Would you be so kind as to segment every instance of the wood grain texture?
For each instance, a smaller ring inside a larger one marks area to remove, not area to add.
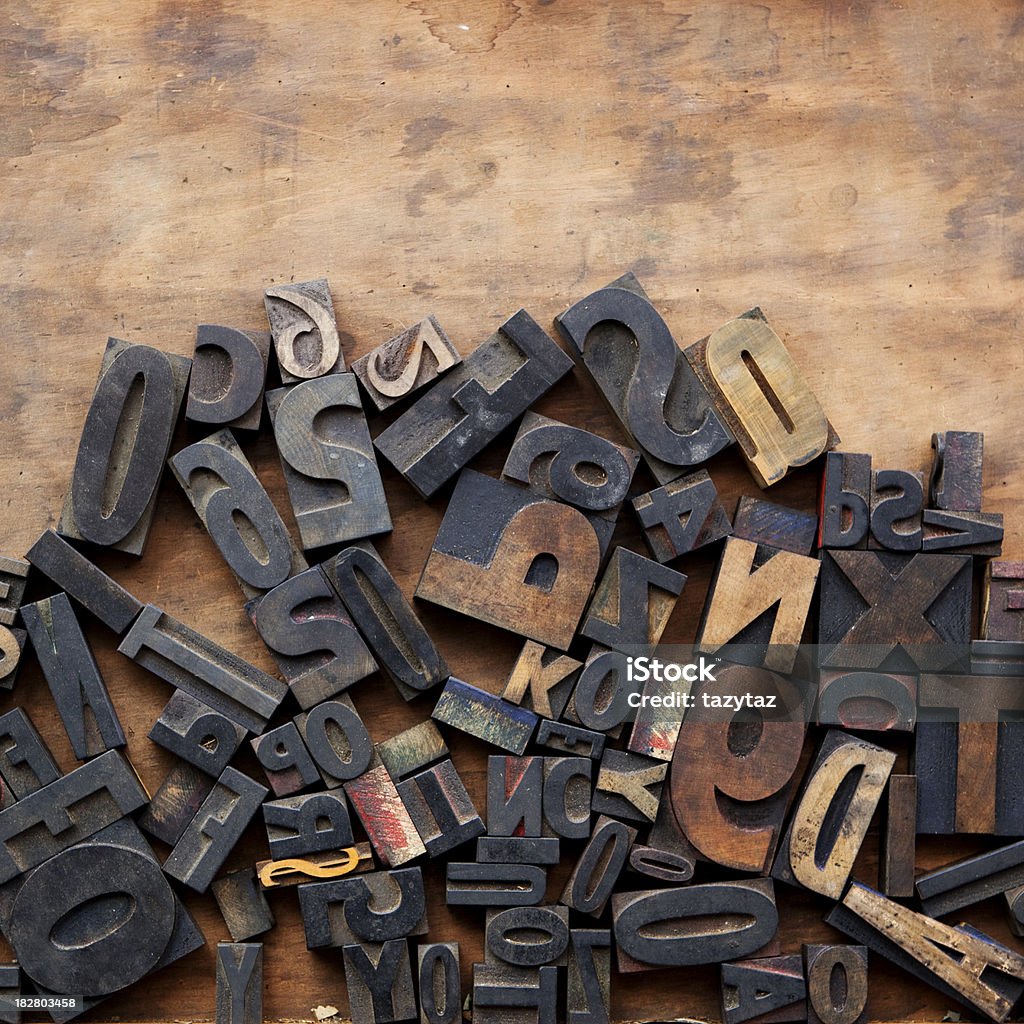
[[[59,513],[108,334],[189,356],[201,321],[265,331],[264,287],[329,277],[343,349],[350,363],[433,310],[464,356],[521,304],[550,332],[554,315],[632,267],[680,343],[695,341],[757,302],[765,310],[849,451],[872,453],[877,465],[929,469],[931,432],[952,428],[985,432],[985,510],[1006,514],[1005,558],[1024,559],[1024,457],[1013,399],[1024,390],[1019,289],[1024,262],[1017,113],[1024,99],[1019,5],[1007,0],[959,4],[730,3],[626,5],[475,0],[458,11],[437,0],[372,4],[357,0],[342,20],[307,0],[265,6],[226,0],[140,4],[12,0],[0,13],[0,157],[6,196],[0,268],[7,322],[8,370],[0,406],[10,443],[0,461],[5,554],[21,556]],[[270,673],[229,571],[172,479],[165,473],[144,558],[99,552],[96,564],[129,590]],[[217,940],[229,938],[212,899],[187,896],[209,944],[93,1010],[93,1020],[210,1019]],[[341,966],[306,954],[297,905],[288,893],[270,894],[278,925],[265,936],[265,1018],[306,1018],[317,1001],[345,1007]],[[86,633],[126,730],[129,756],[154,792],[174,758],[144,737],[169,697],[166,685],[116,653],[113,635],[90,623]],[[718,1017],[716,968],[612,977],[612,1020]],[[499,693],[522,642],[481,624],[471,638],[443,612],[421,604],[416,609],[457,676]],[[380,466],[397,531],[378,545],[399,586],[410,599],[445,505],[424,505],[388,466]],[[871,964],[871,1019],[940,1020],[950,1001],[876,957]],[[575,369],[537,407],[540,413],[627,443],[586,373]],[[459,941],[464,992],[484,951],[479,919],[443,908],[443,869],[425,865],[433,941]],[[13,694],[1,694],[0,712],[23,701],[65,771],[75,763],[36,667],[26,658]],[[419,722],[427,713],[369,679],[350,691],[376,742]],[[787,953],[837,936],[821,923],[822,901],[780,888],[781,937]],[[716,556],[687,555],[687,587],[663,640],[690,642]],[[456,735],[453,758],[477,806],[486,798],[485,746]],[[289,506],[272,440],[265,433],[245,451],[280,510]],[[735,447],[710,464],[726,508],[753,489]],[[816,488],[815,469],[793,471],[770,491],[771,500],[809,511]],[[923,871],[975,851],[970,840],[922,837],[917,854]],[[267,856],[265,837],[252,826],[224,868],[235,871]],[[1011,941],[994,900],[970,916],[987,933]],[[500,439],[476,467],[497,475],[509,447]],[[643,540],[627,520],[620,538],[642,553]],[[873,840],[867,839],[861,878],[873,878]]]

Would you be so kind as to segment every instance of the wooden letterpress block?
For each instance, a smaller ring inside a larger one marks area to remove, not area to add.
[[[541,836],[543,816],[544,758],[532,756],[524,757],[488,756],[487,815],[487,831],[490,836],[512,836],[537,837]]]
[[[983,639],[990,641],[1024,641],[1024,566],[1024,562],[992,561],[986,566],[985,581],[983,590],[981,635]]]
[[[319,879],[333,879],[356,873],[372,872],[375,868],[371,847],[368,842],[361,842],[338,851],[310,854],[300,858],[258,861],[255,866],[257,877],[262,889],[297,886]]]
[[[635,754],[609,749],[605,749],[592,800],[593,810],[600,814],[607,814],[644,824],[654,821],[668,767],[667,762],[660,762]]]
[[[0,690],[13,690],[27,637],[27,632],[23,629],[0,626]]]
[[[547,648],[531,640],[526,640],[502,692],[503,698],[550,719],[560,718],[577,679],[581,663],[558,651]]]
[[[734,531],[719,499],[717,490],[707,471],[701,470],[668,483],[634,498],[632,502],[634,510],[643,528],[645,539],[658,562],[663,563],[722,539]]]
[[[804,944],[803,949],[803,960],[807,986],[807,1024],[863,1024],[867,1017],[868,979],[867,947],[859,945],[815,945]],[[841,985],[836,979],[837,970],[844,976]]]
[[[821,566],[819,560],[730,537],[725,543],[713,580],[698,632],[696,651],[712,655],[728,645],[730,660],[759,664],[766,668],[785,673],[792,672]]]
[[[430,497],[573,367],[572,361],[523,309],[519,311],[428,391],[374,440],[375,446],[423,498]]]
[[[252,739],[251,745],[264,771],[271,790],[276,797],[285,797],[310,787],[320,782],[320,774],[294,722],[289,722]]]
[[[147,803],[148,796],[129,761],[119,751],[112,750],[101,754],[65,775],[22,797],[15,803],[0,812],[0,884],[37,866],[47,859],[103,829],[121,817],[137,810]]]
[[[380,944],[360,944],[346,945],[342,949],[351,1012],[352,1024],[388,1024],[415,1019],[417,1011],[408,945],[403,939],[393,939]]]
[[[1024,884],[1024,840],[982,853],[918,876],[916,886],[922,912],[933,917],[939,917],[959,911],[966,907]]]
[[[336,591],[385,672],[395,684],[403,698],[407,700],[447,679],[450,674],[446,663],[372,545],[365,541],[345,549],[322,565],[329,582]]]
[[[526,490],[468,469],[461,473],[416,588],[415,596],[563,650],[570,644],[598,570],[602,552],[597,534],[584,514],[567,505],[539,497]]]
[[[980,512],[982,507],[983,487],[983,451],[984,437],[982,433],[958,431],[935,432],[932,436],[933,460],[929,485],[929,504],[933,509]]]
[[[724,664],[715,668],[716,681],[703,683],[694,706],[686,711],[672,762],[669,797],[674,816],[689,842],[708,860],[738,870],[760,873],[766,871],[774,856],[786,810],[792,801],[813,693],[784,678],[754,667]],[[738,699],[747,692],[755,697],[775,695],[778,709],[761,711],[759,728],[744,727],[742,714],[712,705]]]
[[[609,650],[596,644],[591,647],[565,711],[566,718],[596,732],[603,733],[614,739],[620,736],[624,722],[633,715],[628,701],[630,694],[635,692],[635,684],[629,680],[627,656],[621,652]],[[594,759],[602,754],[591,752],[589,756]]]
[[[818,546],[825,548],[866,548],[870,521],[870,508],[872,473],[870,455],[839,452],[827,452],[820,496]]]
[[[169,460],[170,467],[214,543],[235,575],[245,596],[252,599],[275,587],[307,566],[270,498],[230,431],[222,430],[180,451]]]
[[[653,676],[644,681],[640,706],[636,709],[634,723],[627,746],[628,751],[666,762],[672,759],[691,686],[689,682],[683,680],[672,682],[663,677],[657,678]],[[634,680],[638,681],[636,667],[634,662]]]
[[[818,519],[816,515],[779,505],[756,497],[743,496],[739,499],[733,521],[732,536],[810,557],[814,548],[818,531]]]
[[[571,873],[560,898],[560,902],[579,912],[599,916],[605,908],[627,859],[630,847],[637,837],[637,829],[608,817],[600,816],[595,825],[593,833]]]
[[[912,775],[890,775],[886,807],[886,818],[880,841],[879,876],[880,887],[887,896],[903,898],[914,896],[914,886],[917,789],[917,777]]]
[[[62,536],[141,555],[152,520],[157,492],[191,366],[191,360],[146,346],[109,338],[97,383],[83,429],[70,485],[57,529]]]
[[[922,543],[922,522],[921,515],[924,504],[923,477],[922,473],[899,470],[875,470],[872,474],[870,547],[906,552],[920,551]]]
[[[434,315],[430,316],[378,346],[366,355],[352,363],[351,368],[377,411],[384,411],[397,402],[418,391],[461,362],[461,357]]]
[[[629,853],[628,868],[632,871],[649,877],[679,885],[684,884],[692,879],[695,868],[695,858],[670,850],[660,849],[654,846],[633,844]]]
[[[203,803],[213,790],[216,780],[191,764],[179,763],[172,768],[150,800],[144,812],[138,819],[139,827],[148,834],[171,846],[175,845],[198,813]]]
[[[219,776],[235,753],[245,736],[245,730],[234,722],[183,691],[176,691],[149,732],[148,737],[156,743],[212,776]]]
[[[684,353],[713,400],[719,414],[735,436],[752,475],[763,489],[780,481],[791,469],[806,465],[823,453],[836,447],[840,440],[807,383],[778,335],[770,328],[761,310],[757,307],[717,329],[713,334],[686,349]]]
[[[587,929],[573,928],[571,932],[571,945],[568,966],[567,999],[567,1024],[610,1024],[610,987],[611,931],[607,929]]]
[[[219,942],[217,948],[216,991],[216,1024],[263,1024],[263,943],[237,943]]]
[[[1002,541],[1004,532],[1002,515],[989,513],[933,510],[925,509],[922,515],[923,530],[922,539],[922,550],[927,552],[949,550],[965,554],[985,556],[999,556],[1002,552]]]
[[[264,331],[249,331],[211,324],[199,324],[197,330],[185,415],[187,420],[195,423],[258,431],[262,410],[262,401],[271,341],[269,333]]]
[[[233,941],[240,942],[265,932],[274,927],[275,919],[261,887],[252,868],[246,868],[217,878],[211,884],[211,890]]]
[[[476,1024],[506,1024],[510,1021],[518,1021],[524,1024],[555,1024],[557,1007],[557,968],[553,966],[542,966],[538,968],[521,968],[499,963],[473,964],[473,1019]]]
[[[397,790],[423,842],[430,857],[436,857],[482,834],[486,830],[467,791],[451,760],[447,759],[397,784]]]
[[[62,593],[22,608],[22,615],[43,673],[77,758],[85,760],[107,750],[125,746],[126,739],[118,717],[91,650],[85,639],[67,595]]]
[[[460,1024],[462,1011],[461,980],[459,966],[459,943],[433,943],[417,946],[418,986],[420,1006],[420,1024]]]
[[[1014,935],[1020,937],[1024,934],[1024,884],[1009,890],[1003,894],[1006,905],[1008,925]]]
[[[523,754],[537,724],[537,715],[451,676],[448,681],[432,713],[432,718],[515,754]]]
[[[570,839],[585,839],[590,835],[592,760],[584,757],[545,757],[544,765],[543,803],[545,834]]]
[[[665,484],[689,467],[704,462],[734,440],[707,393],[695,376],[663,320],[632,273],[627,274],[581,300],[555,319],[556,325],[578,352],[613,413],[617,416],[634,446],[638,447],[659,484]]]
[[[965,832],[1018,836],[1024,833],[1024,809],[1019,766],[1024,747],[1024,725],[1020,720],[1024,699],[1019,676],[944,676],[922,675],[919,687],[919,718],[914,755],[914,771],[918,778],[917,833],[942,834]]]
[[[485,933],[486,958],[490,962],[503,962],[521,967],[534,967],[550,964],[565,967],[569,938],[569,908],[556,906],[538,906],[534,907],[512,907],[501,911],[493,910],[486,914]]]
[[[166,874],[198,892],[205,892],[219,869],[268,793],[267,789],[234,768],[229,767],[224,770],[192,821],[174,846],[163,867]]]
[[[336,787],[363,774],[374,763],[374,747],[368,732],[351,699],[343,695],[336,699],[323,702],[310,710],[297,716],[294,720],[302,739],[317,765],[324,782],[330,787]]]
[[[9,626],[14,624],[25,591],[30,564],[24,560],[0,555],[0,624]]]
[[[117,633],[123,633],[142,609],[142,604],[51,529],[41,534],[26,556],[30,563],[50,579],[85,609]]]
[[[823,668],[853,668],[899,672],[946,671],[965,662],[970,633],[971,605],[971,559],[966,555],[919,554],[908,555],[878,551],[830,551],[823,554],[819,623],[819,654]]]
[[[338,333],[328,281],[324,278],[310,281],[270,287],[265,290],[265,306],[281,374],[282,381],[287,384],[340,372],[346,368]]]
[[[778,916],[772,880],[759,878],[616,894],[612,897],[613,927],[618,955],[619,972],[631,972],[659,967],[675,967],[717,963],[733,958],[740,959],[756,953],[774,937],[778,928]]]
[[[985,675],[1024,676],[1024,643],[1009,641],[994,641],[972,640],[970,650],[970,671],[973,676]]]
[[[597,587],[579,632],[600,644],[619,650],[636,645],[653,646],[659,641],[686,581],[686,576],[622,547],[617,547]]]
[[[360,942],[383,942],[412,935],[427,934],[428,926],[423,878],[419,868],[407,868],[395,871],[373,872],[361,876],[300,885],[298,891],[308,949],[335,947]]]
[[[390,531],[393,525],[353,373],[338,373],[268,392],[266,400],[293,510],[304,550],[318,548]]]
[[[148,604],[138,617],[118,649],[143,667],[223,714],[249,731],[259,734],[288,691],[286,684],[266,674],[153,606]]]
[[[273,859],[302,857],[311,854],[350,846],[354,843],[350,816],[344,794],[337,789],[325,792],[300,795],[263,803],[263,813],[270,853]]]
[[[449,752],[446,744],[439,730],[431,719],[426,719],[418,724],[392,736],[376,745],[376,751],[380,759],[396,782],[403,777],[411,774],[447,757]]]
[[[477,839],[476,858],[478,863],[500,863],[550,865],[558,864],[560,860],[560,839],[555,837],[502,836],[486,835]]]
[[[603,754],[605,737],[602,733],[577,727],[563,722],[554,722],[543,718],[538,725],[536,740],[537,745],[563,753],[588,757],[593,760],[600,760]]]
[[[949,998],[960,1001],[999,1022],[1008,1019],[1014,1005],[1024,992],[1024,957],[1002,945],[984,933],[966,925],[952,926],[935,920],[888,899],[861,883],[853,881],[843,899],[825,918],[826,922],[885,959],[934,987]]]
[[[723,1024],[741,1024],[748,1021],[805,1021],[807,1016],[807,992],[801,955],[797,954],[723,963],[721,967],[721,991]]]
[[[530,864],[454,862],[448,862],[446,869],[446,902],[448,906],[534,906],[544,902],[547,874],[545,868]]]
[[[337,595],[330,585],[320,567],[312,567],[292,577],[246,607],[255,627],[287,681],[290,690],[302,708],[307,709],[342,692],[354,683],[376,671],[378,667]]]
[[[913,731],[917,720],[917,677],[913,675],[868,671],[839,670],[822,670],[819,677],[818,694],[818,724],[839,726],[845,729],[876,731]]]
[[[772,874],[776,878],[835,899],[841,896],[895,761],[896,754],[835,730],[830,730],[823,741],[806,781],[779,849]]]
[[[16,963],[0,964],[0,1020],[5,1024],[20,1024],[21,1018],[21,1010],[12,1002],[22,993],[22,982],[20,966]]]
[[[378,857],[385,866],[397,867],[427,852],[414,823],[386,768],[380,764],[344,785],[345,793],[361,822]]]
[[[23,709],[18,706],[0,717],[0,774],[15,798],[19,800],[57,780],[62,775],[49,750]]]

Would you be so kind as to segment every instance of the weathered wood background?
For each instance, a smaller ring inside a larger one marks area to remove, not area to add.
[[[874,452],[878,467],[926,468],[931,431],[950,427],[986,431],[986,507],[1007,515],[1006,555],[1024,556],[1021,295],[1024,272],[1024,15],[1015,1],[951,2],[607,3],[531,0],[241,3],[236,0],[6,0],[0,7],[0,159],[3,170],[0,263],[2,354],[0,477],[4,553],[20,555],[59,512],[107,334],[190,355],[198,321],[261,327],[266,284],[328,275],[349,359],[433,311],[465,354],[521,305],[545,325],[573,300],[633,268],[683,344],[758,303],[801,364],[847,449]],[[106,558],[101,564],[134,592],[270,670],[231,576],[169,473],[144,559]],[[266,939],[266,1017],[308,1019],[319,1002],[346,1007],[340,954],[306,954],[293,889],[274,898],[279,925]],[[214,943],[227,935],[210,898],[188,898],[211,943],[201,952],[99,1007],[92,1019],[203,1019],[213,1016]],[[171,691],[115,653],[110,635],[96,634],[97,655],[129,735],[129,754],[152,789],[171,762],[145,735]],[[696,970],[613,979],[617,1019],[717,1016],[716,971]],[[459,677],[496,689],[511,667],[517,643],[508,635],[424,608],[423,616]],[[444,496],[425,506],[393,471],[384,473],[397,530],[379,547],[410,595],[444,508]],[[940,1019],[948,1006],[936,993],[872,961],[870,1012],[874,1019]],[[429,866],[431,939],[460,941],[464,971],[482,956],[482,915],[445,912],[439,871]],[[378,740],[430,713],[430,698],[408,706],[374,679],[350,691]],[[540,411],[622,438],[580,370],[540,403]],[[37,668],[27,665],[12,700],[27,705],[66,769],[74,761]],[[826,903],[780,889],[784,950],[830,931],[819,922]],[[711,566],[699,556],[682,566],[692,577],[665,639],[691,639]],[[735,454],[710,465],[728,505],[755,486]],[[453,757],[482,808],[484,747],[456,738]],[[264,439],[247,450],[282,511],[287,504],[275,454]],[[810,507],[815,473],[805,471],[771,496]],[[251,863],[265,849],[256,828],[228,865]],[[921,863],[934,866],[958,851],[948,842],[922,844]],[[968,917],[1008,938],[994,901]],[[874,882],[873,839],[859,875]],[[499,444],[479,465],[498,468],[506,450]],[[640,544],[631,522],[621,540]]]

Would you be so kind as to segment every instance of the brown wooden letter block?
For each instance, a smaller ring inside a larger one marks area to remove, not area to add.
[[[447,759],[398,784],[397,790],[423,842],[430,857],[436,857],[482,834],[486,829],[451,760]]]
[[[235,575],[247,599],[257,597],[307,567],[272,502],[230,431],[223,430],[178,452],[168,463],[214,543]]]
[[[916,888],[922,912],[933,917],[942,917],[1024,884],[1024,841],[1018,841],[1009,845],[975,855],[916,877]]]
[[[462,361],[461,357],[435,316],[431,315],[378,346],[366,355],[352,363],[351,368],[377,411],[384,411],[400,400],[416,392]]]
[[[345,363],[337,328],[329,285],[325,278],[311,281],[267,288],[264,294],[265,306],[283,382],[287,384],[343,371]]]
[[[590,836],[592,760],[585,757],[545,757],[544,762],[544,783],[543,794],[544,834],[570,839],[584,839]]]
[[[867,947],[859,945],[824,945],[804,944],[803,959],[807,982],[807,1024],[863,1024],[867,1018],[868,970]]]
[[[1009,890],[1003,894],[1005,901],[1009,928],[1014,935],[1019,937],[1024,936],[1024,884]]]
[[[502,910],[487,911],[485,922],[485,956],[488,962],[502,962],[521,967],[533,967],[545,965],[565,966],[567,962],[566,952],[569,945],[569,909],[563,906],[538,906],[534,907],[512,907]]]
[[[828,548],[866,548],[870,523],[871,475],[871,455],[840,452],[827,452],[820,496],[818,546]]]
[[[285,797],[310,787],[320,782],[320,774],[294,722],[289,722],[252,739],[251,744],[257,758],[264,770],[269,786],[276,797]]]
[[[487,813],[487,833],[491,836],[540,837],[542,829],[543,815],[544,757],[515,757],[488,755]]]
[[[593,810],[600,814],[606,814],[645,824],[654,821],[668,767],[666,762],[653,760],[640,755],[606,748],[602,759],[592,800]]]
[[[582,356],[582,361],[634,445],[639,448],[659,484],[669,483],[688,467],[704,462],[733,441],[733,436],[715,408],[707,392],[695,376],[663,320],[632,273],[628,273],[581,300],[555,319],[556,326]]]
[[[370,736],[351,699],[343,695],[334,700],[325,702],[298,716],[294,720],[302,739],[320,770],[321,777],[329,787],[336,787],[363,774],[373,764],[374,748]]]
[[[929,504],[933,509],[981,512],[983,489],[983,455],[984,437],[982,433],[959,431],[936,432],[932,436],[933,460],[929,486]]]
[[[418,974],[418,986],[420,1009],[420,1024],[460,1024],[462,1011],[461,982],[459,966],[459,943],[433,943],[417,946]]]
[[[406,701],[447,679],[450,673],[448,667],[400,589],[371,544],[365,541],[344,549],[321,567],[385,672],[389,675]]]
[[[23,708],[17,707],[0,716],[0,774],[17,801],[57,780],[62,775],[49,750]]]
[[[13,624],[21,604],[27,582],[28,573],[31,567],[28,561],[0,555],[0,624],[9,626]]]
[[[522,649],[501,694],[503,698],[550,719],[560,718],[576,681],[583,663],[528,639]]]
[[[807,992],[801,955],[796,954],[723,963],[721,967],[721,992],[723,1024],[741,1024],[748,1021],[770,1022],[803,1021],[807,1019]]]
[[[77,758],[85,760],[105,751],[127,745],[125,735],[103,679],[66,594],[62,593],[22,608],[22,615],[43,673]]]
[[[567,1000],[567,1024],[610,1024],[610,990],[611,932],[607,929],[575,929],[571,930],[571,946],[568,965]]]
[[[377,856],[386,867],[397,867],[427,852],[414,823],[385,766],[379,765],[345,784],[345,793],[362,824]]]
[[[396,782],[402,778],[448,756],[448,748],[439,730],[431,719],[426,719],[418,724],[392,736],[376,745],[376,751],[380,759]]]
[[[334,374],[269,392],[266,399],[294,514],[304,549],[320,548],[390,531],[392,527],[388,506],[353,373]]]
[[[570,645],[600,565],[601,545],[592,525],[585,515],[570,506],[538,497],[526,490],[468,469],[461,473],[416,589],[416,596],[563,650]]]
[[[895,754],[837,730],[829,730],[807,779],[780,847],[772,873],[773,877],[835,899],[841,896],[895,761]]]
[[[378,667],[347,612],[320,567],[312,567],[290,578],[246,607],[255,627],[274,658],[292,693],[302,708],[307,709],[342,692],[354,683],[376,671]]]
[[[266,674],[149,604],[143,610],[117,650],[158,676],[223,714],[249,731],[259,733],[287,693],[286,684]]]
[[[262,889],[301,885],[317,879],[334,879],[355,873],[372,872],[375,868],[371,846],[367,841],[340,850],[306,855],[305,857],[258,861],[255,866],[256,874]]]
[[[565,886],[560,898],[561,903],[579,912],[599,916],[603,911],[615,887],[620,874],[626,863],[630,847],[637,837],[637,830],[621,822],[602,815],[595,825],[592,836],[580,856]]]
[[[271,857],[275,859],[301,857],[306,855],[350,846],[354,842],[350,817],[344,794],[336,789],[326,792],[306,794],[263,803],[263,813]]]
[[[608,647],[619,650],[637,645],[652,646],[658,643],[686,582],[686,576],[623,547],[616,547],[596,589],[579,632],[583,635]]]
[[[811,555],[815,545],[818,528],[818,516],[754,497],[742,496],[738,502],[733,521],[732,536],[807,556]]]
[[[802,692],[793,682],[758,668],[724,664],[715,668],[716,681],[703,684],[693,707],[688,710],[679,734],[672,764],[669,794],[674,817],[690,843],[708,860],[738,870],[761,873],[769,867],[778,844],[782,822],[795,792],[797,769],[807,728],[806,716],[812,696],[806,687]],[[753,723],[744,713],[707,706],[702,696],[735,697],[745,694],[777,696],[776,710],[761,712],[759,721]]]
[[[819,623],[819,654],[823,668],[853,668],[901,672],[944,671],[966,662],[971,620],[971,560],[968,555],[902,554],[877,551],[830,551],[823,554]]]
[[[537,724],[537,715],[452,676],[448,680],[431,717],[514,754],[523,754]]]
[[[981,630],[982,638],[989,641],[1024,641],[1024,562],[990,561],[986,567],[982,604],[982,621]]]
[[[375,446],[422,497],[429,498],[573,367],[572,361],[523,309],[518,311],[464,360],[424,394],[413,405],[375,439]]]
[[[528,864],[455,862],[449,861],[446,870],[446,902],[448,906],[535,906],[544,902],[547,875],[544,867]]]
[[[9,691],[13,689],[27,638],[27,632],[23,629],[0,626],[0,689]]]
[[[712,655],[729,644],[731,660],[753,661],[775,671],[787,673],[793,669],[819,574],[820,562],[816,559],[731,537],[725,541],[698,632],[696,651]]]
[[[380,944],[356,944],[344,946],[342,950],[350,1005],[352,1024],[391,1024],[395,1022],[415,1020],[417,1012],[408,945],[404,939],[393,939]]]
[[[539,724],[536,739],[537,745],[563,753],[588,757],[593,760],[600,760],[603,754],[605,737],[602,733],[577,727],[563,722],[558,722],[542,719]]]
[[[1016,836],[1024,834],[1024,785],[1019,768],[1024,748],[1024,726],[1019,719],[1024,708],[1024,693],[1019,676],[921,676],[919,688],[920,718],[915,738],[914,769],[918,779],[917,832],[929,834],[978,833]]]
[[[84,424],[69,491],[56,529],[62,536],[141,555],[152,520],[157,492],[191,366],[191,360],[146,346],[109,338],[91,405]]]
[[[911,897],[914,893],[917,787],[917,777],[912,775],[891,775],[889,780],[885,823],[880,840],[879,881],[881,889],[887,896],[902,898]]]
[[[999,1022],[1006,1020],[1024,990],[1024,957],[970,926],[955,927],[935,920],[888,899],[854,880],[843,899],[826,917],[826,921],[886,959],[931,985],[947,996],[963,1002]]]
[[[177,843],[213,789],[216,780],[193,765],[179,762],[169,772],[138,820],[139,827],[148,834],[171,846]]]
[[[619,651],[613,651],[595,644],[591,648],[565,711],[566,718],[598,733],[602,732],[614,739],[620,736],[624,722],[632,716],[633,712],[628,702],[637,685],[629,679],[627,656]],[[602,754],[591,752],[589,756],[597,759]]]
[[[718,411],[736,438],[753,477],[763,489],[780,481],[791,469],[806,465],[823,453],[836,447],[840,440],[779,336],[769,326],[761,310],[757,307],[717,329],[713,334],[685,350],[685,354],[714,401]]]
[[[821,670],[818,688],[818,724],[839,726],[845,729],[876,731],[894,731],[913,732],[917,718],[917,677],[913,675],[851,670]]]
[[[219,869],[268,793],[267,789],[234,768],[229,767],[224,770],[192,821],[175,845],[163,866],[166,874],[198,892],[205,892]]]
[[[663,563],[722,539],[734,531],[719,499],[717,490],[707,471],[701,470],[652,490],[633,499],[633,508],[643,528],[645,538],[656,560]]]
[[[227,427],[234,429],[257,430],[260,424],[263,394],[271,341],[269,333],[262,331],[246,331],[218,325],[199,324],[197,331],[186,409],[186,419],[194,423]]]
[[[631,972],[659,967],[675,967],[717,963],[749,956],[764,947],[778,931],[778,915],[772,879],[746,879],[742,880],[615,894],[612,898],[613,924],[620,972]]]
[[[979,556],[997,556],[1001,554],[1004,531],[1002,515],[993,513],[931,510],[925,509],[922,515],[923,530],[922,539],[922,550],[928,552],[947,550]]]
[[[219,942],[217,948],[216,993],[216,1024],[263,1024],[263,943],[237,943]]]
[[[183,691],[176,691],[161,713],[148,735],[151,740],[212,776],[217,777],[225,768],[244,738],[245,730],[234,722]]]
[[[922,522],[921,515],[924,504],[923,477],[922,473],[899,470],[878,470],[872,472],[871,513],[871,532],[869,547],[905,552],[920,551],[922,544]]]
[[[241,942],[270,930],[275,924],[274,916],[252,868],[245,868],[216,878],[211,885],[211,890],[233,941]]]
[[[124,633],[142,608],[141,603],[52,530],[46,530],[27,553],[29,562],[48,577],[80,605],[117,633]]]

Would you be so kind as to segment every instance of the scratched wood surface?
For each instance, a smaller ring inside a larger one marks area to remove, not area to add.
[[[1019,295],[1024,268],[1024,198],[1018,115],[1024,101],[1024,18],[1014,0],[873,2],[591,4],[566,0],[420,0],[331,4],[226,0],[8,0],[0,6],[0,240],[2,351],[0,482],[3,553],[19,555],[58,516],[107,334],[190,355],[197,322],[263,328],[262,289],[270,283],[329,276],[347,358],[352,360],[433,311],[464,355],[522,304],[545,326],[572,301],[632,268],[685,345],[758,303],[804,370],[847,449],[874,452],[877,466],[926,470],[933,429],[986,431],[986,509],[1007,515],[1006,555],[1024,557],[1024,477],[1018,401],[1024,387]],[[272,671],[244,612],[236,584],[180,490],[167,473],[145,558],[105,557],[101,564],[136,594]],[[340,955],[306,953],[293,889],[273,897],[278,927],[266,937],[266,1018],[310,1018],[317,1003],[347,1008]],[[228,936],[211,899],[186,896],[210,943],[188,959],[98,1007],[92,1020],[212,1018],[215,942]],[[90,637],[129,736],[129,753],[152,790],[172,763],[145,735],[171,691],[117,654],[109,633]],[[615,1018],[718,1017],[714,969],[613,978]],[[519,643],[509,635],[423,606],[422,615],[458,676],[495,690],[511,669]],[[443,511],[447,491],[426,505],[387,468],[383,473],[397,531],[378,546],[410,597]],[[871,1018],[937,1020],[954,1006],[871,958]],[[464,971],[482,956],[482,914],[445,912],[439,869],[428,865],[430,941],[460,941]],[[624,440],[579,369],[539,404],[539,411]],[[377,740],[423,719],[432,699],[407,704],[373,679],[350,690]],[[19,701],[30,709],[66,769],[74,761],[36,666],[30,663],[0,711]],[[821,922],[827,903],[780,889],[783,951],[833,935]],[[699,553],[682,564],[691,577],[665,640],[692,640],[712,561]],[[709,466],[731,512],[740,493],[758,493],[738,456],[729,453]],[[480,808],[484,804],[483,745],[455,736],[452,754]],[[265,436],[245,449],[282,512],[288,507],[278,461]],[[815,473],[808,470],[772,490],[771,499],[811,508]],[[973,846],[944,840],[921,844],[920,865],[930,868]],[[1016,947],[993,900],[965,915]],[[265,855],[265,839],[253,828],[226,867],[236,868]],[[496,474],[508,449],[505,437],[473,465]],[[876,844],[871,838],[857,876],[874,882]],[[644,550],[630,520],[618,539]]]

